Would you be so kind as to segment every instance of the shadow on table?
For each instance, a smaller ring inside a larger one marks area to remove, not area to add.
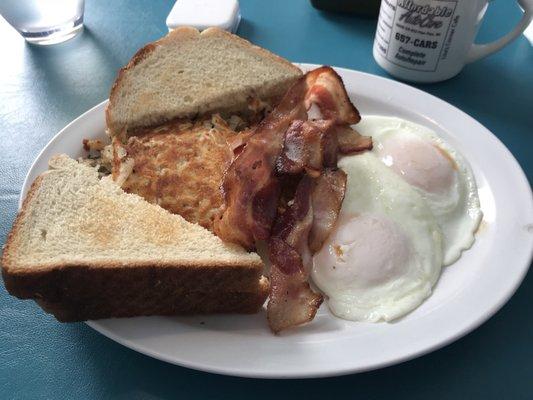
[[[248,38],[252,38],[254,35],[255,28],[252,22],[243,17],[240,22],[236,34],[243,37]]]
[[[43,103],[37,105],[44,110],[62,115],[69,119],[76,115],[80,114],[102,100],[102,93],[108,93],[117,71],[121,64],[112,50],[104,40],[99,37],[97,33],[86,27],[81,35],[61,44],[50,46],[37,46],[27,45],[25,54],[29,67],[35,71],[33,83],[37,92],[43,96],[34,96],[30,101]]]

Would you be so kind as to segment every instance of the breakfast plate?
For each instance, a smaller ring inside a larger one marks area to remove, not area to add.
[[[488,319],[506,303],[524,278],[531,261],[533,245],[533,199],[528,181],[513,156],[495,136],[475,120],[451,105],[415,88],[387,79],[351,70],[337,68],[352,100],[363,116],[377,114],[403,118],[430,128],[461,153],[469,161],[477,181],[483,217],[474,245],[455,264],[445,267],[431,297],[413,312],[395,322],[377,324],[346,321],[335,317],[323,305],[314,321],[303,327],[274,335],[269,331],[264,313],[253,315],[225,315],[182,317],[149,317],[92,321],[87,324],[104,335],[130,348],[158,359],[194,369],[236,376],[268,378],[293,378],[333,376],[370,370],[405,361],[439,348],[467,334]],[[73,157],[82,157],[81,139],[105,138],[105,101],[93,108],[69,124],[52,139],[35,160],[24,182],[21,201],[35,178],[47,168],[48,161],[53,154],[65,153]],[[302,64],[303,69],[313,69],[316,65]]]

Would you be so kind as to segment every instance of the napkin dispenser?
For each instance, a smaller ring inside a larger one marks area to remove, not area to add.
[[[169,29],[172,30],[180,26],[191,26],[196,28],[201,31],[209,27],[218,27],[235,34],[241,19],[239,4],[237,0],[177,0],[167,18],[166,23]]]

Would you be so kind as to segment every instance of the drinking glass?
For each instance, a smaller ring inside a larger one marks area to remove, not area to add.
[[[83,25],[84,0],[0,0],[0,13],[25,39],[29,43],[41,45],[46,45],[60,43],[72,38],[82,31]]]

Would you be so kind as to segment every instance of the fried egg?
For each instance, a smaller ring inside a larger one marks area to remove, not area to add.
[[[372,136],[374,145],[373,152],[382,162],[416,190],[428,204],[443,233],[443,243],[444,265],[448,265],[456,261],[460,256],[462,251],[471,247],[474,241],[474,236],[482,217],[475,179],[468,163],[458,152],[428,128],[399,118],[378,116],[366,116],[356,128],[362,134]]]
[[[433,286],[439,277],[442,263],[442,234],[434,215],[420,193],[388,167],[374,153],[368,152],[363,154],[345,157],[338,164],[347,173],[347,187],[343,204],[335,227],[319,252],[314,255],[311,271],[311,276],[315,285],[326,294],[329,308],[337,316],[348,320],[377,322],[393,320],[413,310],[431,294]]]

